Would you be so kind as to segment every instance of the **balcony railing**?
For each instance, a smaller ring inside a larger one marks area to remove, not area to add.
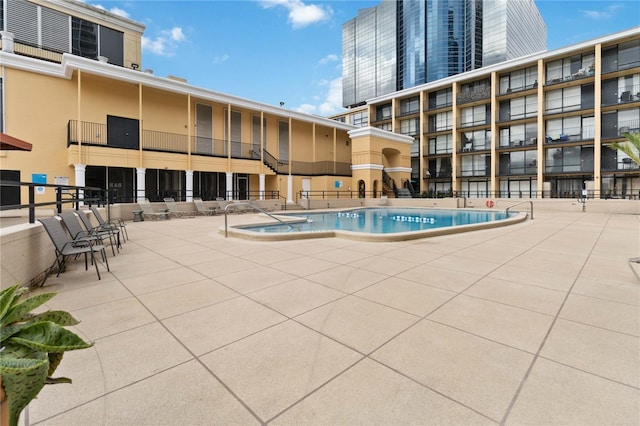
[[[188,153],[188,140],[187,135],[163,132],[151,130],[142,130],[142,150],[148,150],[178,153]]]
[[[587,140],[593,140],[594,138],[595,127],[592,125],[587,125],[580,127],[571,127],[563,128],[560,133],[554,132],[547,132],[545,139],[545,144],[573,142]]]
[[[571,96],[556,100],[551,100],[547,99],[545,107],[545,114],[554,114],[578,110],[582,108],[581,94],[575,96]]]
[[[618,122],[617,126],[605,127],[604,125],[602,128],[602,139],[611,138],[615,138],[624,137],[624,133],[640,133],[640,120],[626,120]]]

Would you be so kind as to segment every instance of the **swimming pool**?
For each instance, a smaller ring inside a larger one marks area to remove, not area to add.
[[[404,240],[460,232],[506,225],[526,219],[526,214],[514,213],[507,214],[503,211],[491,210],[407,208],[359,208],[347,210],[314,212],[300,212],[277,215],[286,223],[235,226],[231,228],[234,235],[248,238],[274,240],[338,236],[348,238],[364,240]]]

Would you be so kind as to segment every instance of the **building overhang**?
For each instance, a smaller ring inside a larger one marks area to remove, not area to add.
[[[415,138],[369,126],[365,127],[356,128],[347,132],[352,139],[363,137],[373,137],[395,142],[410,144],[413,144]]]
[[[11,136],[4,133],[0,133],[0,150],[11,150],[28,151],[32,151],[32,144]]]

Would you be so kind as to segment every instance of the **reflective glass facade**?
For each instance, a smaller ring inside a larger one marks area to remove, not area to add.
[[[357,18],[352,19],[343,25],[343,105],[356,105],[367,99],[396,91],[396,1],[385,0],[378,6],[371,8],[360,10]]]
[[[343,24],[343,103],[345,107],[363,104],[366,100],[457,74],[540,51],[546,49],[546,27],[533,0],[384,0],[378,6],[360,11],[357,17]]]

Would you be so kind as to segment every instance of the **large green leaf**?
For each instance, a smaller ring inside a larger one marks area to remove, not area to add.
[[[53,293],[44,293],[37,295],[31,297],[16,305],[10,309],[5,318],[3,318],[3,325],[23,320],[23,317],[27,316],[32,310],[41,305],[45,303],[57,294],[52,292]]]
[[[4,318],[7,313],[12,305],[16,297],[15,293],[19,286],[15,285],[4,290],[0,293],[0,323],[5,324]]]
[[[49,360],[49,368],[47,374],[48,377],[51,377],[54,373],[63,358],[64,352],[57,352],[55,353],[50,353],[48,354]]]
[[[45,384],[47,378],[48,362],[48,358],[44,357],[41,359],[19,358],[13,358],[5,355],[3,350],[3,355],[0,359],[0,373],[2,377],[2,385],[4,388],[9,406],[9,414],[10,426],[17,426],[20,414],[25,407],[29,404],[32,399],[36,397]]]
[[[22,329],[17,333],[12,336],[9,340],[14,343],[45,352],[61,352],[91,347],[93,343],[87,343],[74,333],[52,322],[47,321],[45,322],[38,322]]]
[[[66,311],[47,311],[36,315],[29,319],[29,322],[42,321],[49,321],[57,324],[61,326],[73,326],[79,324],[79,321]]]
[[[0,346],[3,346],[6,340],[12,336],[23,328],[29,325],[30,324],[24,323],[20,323],[15,325],[5,326],[1,328],[0,329]]]

